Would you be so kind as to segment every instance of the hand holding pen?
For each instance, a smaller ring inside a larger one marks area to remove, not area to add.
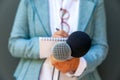
[[[60,29],[56,28],[57,31],[52,35],[52,37],[59,38],[64,38],[69,36],[69,34],[63,30],[58,30]]]

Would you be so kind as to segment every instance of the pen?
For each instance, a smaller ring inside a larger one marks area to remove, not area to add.
[[[58,31],[61,29],[57,28],[55,29]]]

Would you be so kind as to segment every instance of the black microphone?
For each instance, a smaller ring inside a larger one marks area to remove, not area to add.
[[[52,49],[52,51],[54,58],[58,60],[63,60],[61,61],[66,60],[72,57],[76,57],[77,58],[85,55],[88,51],[91,45],[91,40],[89,36],[84,32],[80,31],[76,31],[74,32],[70,35],[66,41],[67,42],[59,42],[54,45]]]
[[[76,31],[72,33],[68,38],[66,42],[70,47],[72,52],[70,53],[72,53],[71,56],[74,57],[78,58],[79,57],[83,56],[87,53],[91,46],[91,39],[87,33],[80,31]]]

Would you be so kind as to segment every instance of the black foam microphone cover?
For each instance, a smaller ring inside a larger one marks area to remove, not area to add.
[[[74,57],[79,57],[83,56],[87,53],[91,46],[91,40],[89,36],[88,34],[87,36],[87,33],[80,31],[76,31],[72,33],[68,38],[66,42],[70,47],[72,52],[70,53],[72,53],[71,56]]]

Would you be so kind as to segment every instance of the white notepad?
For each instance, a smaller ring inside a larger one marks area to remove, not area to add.
[[[42,58],[45,58],[51,54],[53,53],[51,53],[52,47],[56,44],[54,43],[60,42],[64,42],[68,39],[66,38],[59,38],[45,37],[41,37],[39,38],[40,42],[40,53],[42,56]],[[41,57],[41,56],[40,55],[40,57]]]

